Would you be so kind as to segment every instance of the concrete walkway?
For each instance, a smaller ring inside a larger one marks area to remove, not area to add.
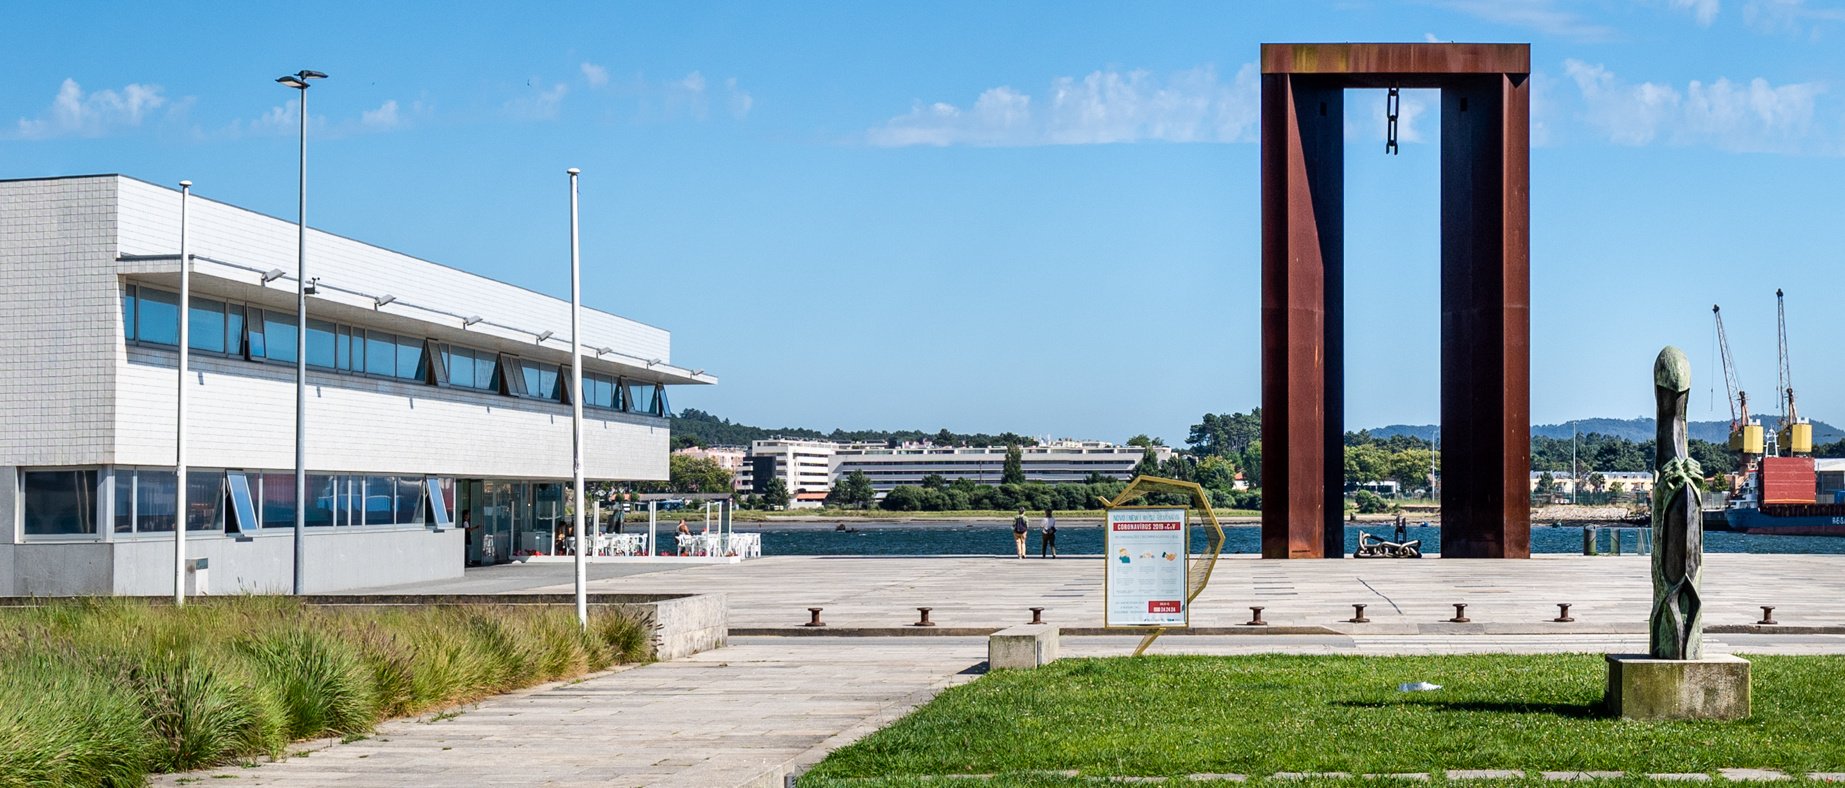
[[[765,639],[740,644],[679,661],[660,663],[488,700],[451,718],[399,721],[385,724],[369,739],[332,746],[279,762],[163,776],[154,785],[213,784],[216,778],[236,777],[235,785],[443,787],[460,786],[759,786],[779,788],[787,770],[816,763],[827,752],[870,732],[930,698],[942,688],[973,679],[984,656],[984,640],[965,639],[949,648],[933,641]]]

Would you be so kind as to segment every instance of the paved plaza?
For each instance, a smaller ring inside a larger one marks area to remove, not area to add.
[[[1191,614],[1194,628],[1238,628],[1250,619],[1250,606],[1261,606],[1269,624],[1365,634],[1497,634],[1644,633],[1651,601],[1650,558],[1642,556],[1544,556],[1523,560],[1327,560],[1267,561],[1247,556],[1223,557]],[[728,565],[707,565],[633,574],[659,565],[592,565],[591,592],[725,592],[733,628],[751,630],[795,627],[808,620],[807,607],[822,607],[830,628],[892,628],[914,623],[919,605],[932,607],[931,618],[943,627],[1001,627],[1027,622],[1030,607],[1044,607],[1047,621],[1067,628],[1101,626],[1103,567],[1098,556],[1052,560],[981,557],[811,557],[785,556]],[[1763,605],[1776,606],[1775,617],[1784,627],[1842,627],[1845,617],[1845,555],[1706,554],[1703,584],[1707,627],[1742,627],[1760,620]],[[470,571],[468,579],[392,589],[449,593],[570,592],[572,567],[534,564]],[[1470,625],[1450,625],[1455,603],[1466,603]],[[1560,603],[1570,603],[1575,623],[1553,623]],[[1354,604],[1365,604],[1370,624],[1349,624]]]
[[[987,640],[976,636],[862,636],[913,622],[916,606],[930,606],[943,631],[1022,624],[1030,606],[1047,607],[1046,619],[1068,628],[1100,625],[1102,568],[1097,557],[1023,561],[988,557],[896,558],[774,557],[736,565],[591,567],[593,592],[725,592],[734,631],[784,630],[804,636],[738,636],[724,649],[490,699],[455,716],[391,722],[361,742],[310,744],[311,753],[277,762],[161,777],[156,784],[175,785],[234,775],[242,786],[448,786],[452,785],[771,786],[955,684],[971,680],[983,671]],[[1277,653],[1372,655],[1489,652],[1643,652],[1650,590],[1646,557],[1543,557],[1525,561],[1269,561],[1223,558],[1194,615],[1194,624],[1222,634],[1173,635],[1154,645],[1154,653],[1244,654]],[[1707,649],[1719,653],[1845,653],[1845,556],[1712,554],[1706,557],[1707,623],[1728,629],[1707,635]],[[568,591],[572,566],[553,564],[472,569],[463,580],[392,589],[400,592],[492,593]],[[1065,657],[1127,655],[1137,643],[1133,636],[1065,636]],[[1250,605],[1263,605],[1273,633],[1259,636],[1243,625]],[[809,606],[826,607],[827,632],[796,631]],[[1751,628],[1763,604],[1776,604],[1779,627]],[[1574,624],[1552,623],[1558,601],[1573,603]],[[1455,602],[1467,602],[1471,625],[1448,624]],[[1365,603],[1373,624],[1347,624],[1354,603]]]

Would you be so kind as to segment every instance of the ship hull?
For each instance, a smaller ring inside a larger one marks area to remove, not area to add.
[[[1845,506],[1834,504],[1811,504],[1807,505],[1771,505],[1765,509],[1733,507],[1725,512],[1725,519],[1731,531],[1752,534],[1802,536],[1845,536]]]

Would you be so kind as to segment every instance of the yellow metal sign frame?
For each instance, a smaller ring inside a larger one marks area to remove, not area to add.
[[[1171,506],[1129,506],[1131,502],[1157,492],[1173,492],[1189,495],[1193,501],[1193,508],[1201,510],[1209,541],[1206,552],[1195,557],[1189,557],[1187,567],[1186,622],[1185,627],[1189,627],[1191,605],[1207,585],[1225,542],[1224,533],[1215,515],[1208,495],[1201,485],[1193,482],[1141,475],[1136,477],[1115,498],[1102,500],[1104,512],[1122,508],[1175,508]],[[1141,655],[1162,634],[1175,627],[1159,626],[1151,629],[1134,651],[1135,656]],[[1104,599],[1103,622],[1107,623],[1107,565],[1104,561]],[[1121,628],[1141,629],[1144,627],[1114,627]],[[1189,530],[1187,530],[1188,548],[1189,552]]]

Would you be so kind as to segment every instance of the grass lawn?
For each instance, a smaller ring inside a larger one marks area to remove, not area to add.
[[[992,784],[1022,786],[1093,785],[1093,777],[1236,773],[1257,776],[1281,772],[1428,773],[1451,769],[1507,769],[1541,771],[1708,772],[1731,767],[1775,768],[1788,772],[1845,771],[1845,656],[1754,657],[1754,717],[1739,722],[1641,723],[1602,718],[1596,710],[1606,679],[1600,654],[1384,657],[1302,656],[1199,657],[1193,656],[1063,660],[1036,671],[1000,671],[946,692],[906,718],[830,756],[799,783],[807,786],[919,786],[931,775],[998,774]],[[1398,684],[1419,681],[1443,685],[1439,692],[1399,693]],[[1036,774],[1074,769],[1080,777]]]

